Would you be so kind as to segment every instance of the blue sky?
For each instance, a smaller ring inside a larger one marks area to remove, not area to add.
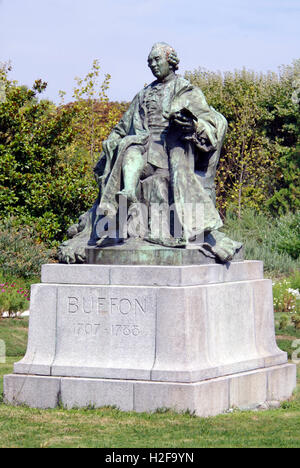
[[[93,59],[99,59],[102,70],[112,75],[109,97],[113,100],[131,100],[144,84],[152,81],[152,76],[147,66],[147,57],[153,43],[159,41],[169,42],[176,49],[181,60],[180,71],[193,70],[200,66],[213,70],[231,70],[244,67],[259,71],[276,70],[282,64],[288,64],[300,57],[300,0],[113,0],[0,0],[0,61],[12,60],[13,72],[11,76],[23,84],[31,85],[35,79],[41,78],[49,83],[45,96],[57,102],[59,89],[67,91],[67,98],[71,99],[75,76],[84,76],[89,70]]]

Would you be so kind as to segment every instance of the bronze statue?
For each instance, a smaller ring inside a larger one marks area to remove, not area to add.
[[[103,144],[103,151],[94,171],[99,187],[99,195],[92,209],[80,217],[78,225],[73,226],[69,231],[70,239],[60,246],[59,257],[61,262],[70,263],[85,262],[85,249],[88,245],[100,248],[129,241],[119,233],[125,232],[119,221],[113,235],[107,226],[111,220],[118,215],[121,200],[125,200],[128,209],[126,219],[134,217],[140,205],[147,207],[147,218],[141,241],[170,248],[185,248],[193,244],[193,248],[199,248],[204,254],[222,262],[230,261],[241,248],[241,244],[228,238],[217,230],[223,225],[215,206],[215,189],[214,182],[216,169],[227,128],[226,119],[214,109],[208,105],[202,91],[176,73],[179,61],[176,51],[166,43],[155,43],[148,57],[148,64],[156,80],[139,92],[130,105],[128,110]],[[154,233],[151,227],[154,218],[151,209],[157,207],[170,207],[173,214],[172,222],[163,222],[162,230]],[[195,207],[201,207],[201,217],[195,214]],[[190,215],[185,214],[187,206],[191,208]],[[178,235],[178,223],[182,228]]]

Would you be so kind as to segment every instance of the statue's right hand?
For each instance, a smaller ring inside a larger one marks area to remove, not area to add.
[[[195,129],[195,123],[193,119],[189,116],[184,115],[183,113],[179,111],[180,112],[174,112],[170,117],[170,121],[177,126],[185,133],[190,133],[194,131]]]

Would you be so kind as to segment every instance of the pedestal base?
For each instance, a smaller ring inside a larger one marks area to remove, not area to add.
[[[60,402],[67,407],[114,405],[126,410],[153,411],[164,406],[181,411],[189,410],[199,415],[213,415],[233,407],[251,407],[270,400],[281,400],[290,397],[296,384],[296,365],[287,364],[287,355],[278,348],[275,342],[272,281],[263,279],[262,262],[246,261],[224,265],[176,266],[60,265],[44,265],[42,271],[42,284],[32,286],[28,348],[25,357],[14,366],[14,374],[4,378],[4,394],[7,402],[38,407],[54,407]]]
[[[231,408],[252,409],[270,403],[273,407],[275,403],[289,398],[295,386],[296,372],[296,366],[289,364],[278,366],[228,376],[195,383],[151,382],[128,380],[47,377],[28,375],[8,375],[4,377],[5,393],[5,402],[11,404],[23,404],[40,409],[54,408],[60,404],[67,409],[89,407],[115,406],[124,411],[147,412],[153,412],[159,409],[170,409],[180,412],[190,411],[198,416],[205,417],[212,416],[225,412]]]

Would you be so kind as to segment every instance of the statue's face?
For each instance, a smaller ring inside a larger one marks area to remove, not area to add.
[[[152,72],[155,77],[160,81],[167,77],[171,72],[172,68],[167,60],[165,52],[161,49],[155,49],[150,52],[150,54],[148,58],[148,65]]]

